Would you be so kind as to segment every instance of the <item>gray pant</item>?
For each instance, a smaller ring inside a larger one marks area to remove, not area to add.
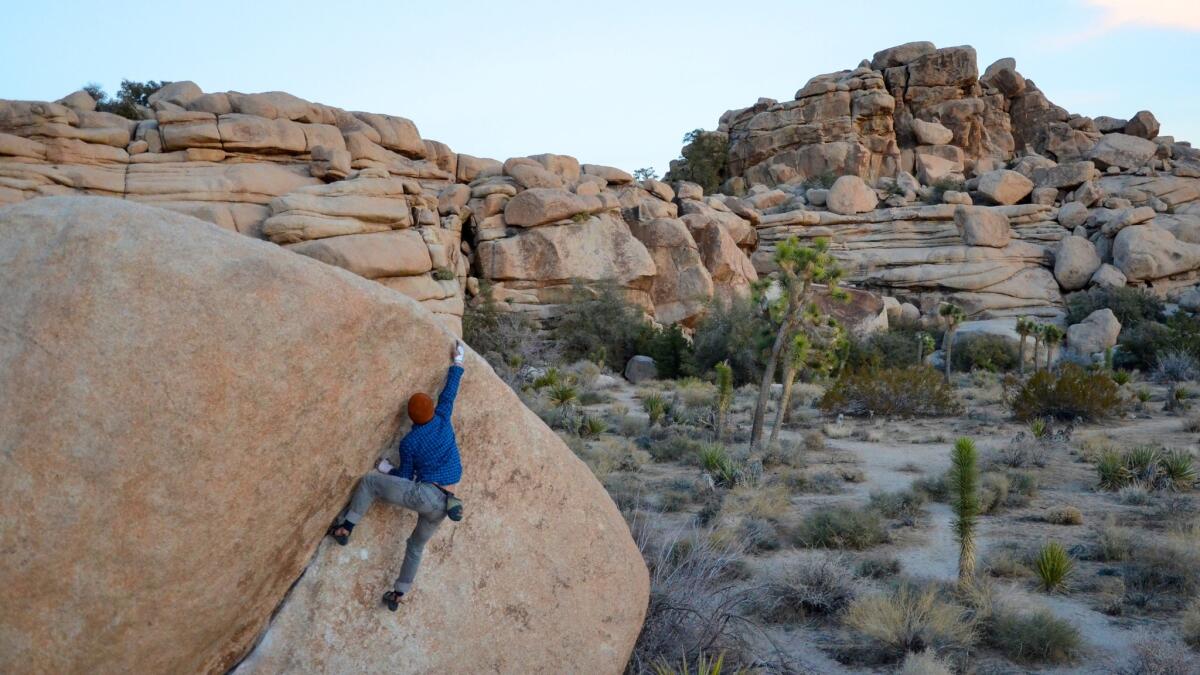
[[[356,525],[377,498],[416,511],[418,518],[413,531],[407,541],[406,551],[400,574],[393,586],[398,593],[408,593],[419,567],[425,545],[435,532],[446,515],[445,511],[446,497],[440,490],[431,484],[418,482],[378,472],[372,471],[360,481],[349,504],[344,512],[343,518]]]

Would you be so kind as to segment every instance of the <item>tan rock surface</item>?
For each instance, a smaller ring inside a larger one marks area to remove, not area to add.
[[[362,523],[350,549],[321,544],[323,532],[358,479],[394,441],[405,399],[413,390],[436,391],[444,377],[450,338],[415,302],[376,284],[183,216],[122,201],[72,197],[36,201],[0,209],[0,326],[0,443],[5,447],[0,474],[0,605],[0,672],[224,672],[246,654],[293,582],[312,560],[253,656],[241,666],[246,672],[461,672],[467,663],[473,670],[619,673],[639,631],[647,597],[647,572],[620,514],[586,466],[475,355],[470,355],[455,414],[466,473],[459,491],[469,507],[464,522],[445,526],[429,547],[417,588],[399,615],[380,609],[379,596],[398,567],[413,514],[377,505]]]

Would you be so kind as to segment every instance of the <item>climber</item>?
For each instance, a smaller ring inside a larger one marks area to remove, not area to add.
[[[452,364],[436,406],[428,395],[416,392],[408,401],[408,414],[414,424],[399,444],[400,466],[395,468],[386,458],[379,461],[378,472],[371,472],[360,481],[349,504],[327,532],[340,544],[346,545],[354,528],[376,498],[408,508],[418,513],[416,525],[407,542],[404,560],[393,590],[384,593],[383,602],[391,611],[397,611],[400,600],[410,589],[421,561],[424,547],[446,516],[455,521],[462,519],[462,503],[450,489],[461,480],[462,469],[451,418],[453,405],[463,372],[464,346],[459,340],[452,351]]]

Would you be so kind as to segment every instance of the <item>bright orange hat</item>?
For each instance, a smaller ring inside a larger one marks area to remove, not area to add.
[[[411,396],[408,403],[408,413],[412,421],[416,424],[424,424],[430,421],[434,415],[434,404],[431,398],[427,395],[423,393],[418,393]]]

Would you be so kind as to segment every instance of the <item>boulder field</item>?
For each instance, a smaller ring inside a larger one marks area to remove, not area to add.
[[[382,504],[373,508],[344,549],[322,536],[355,484],[405,429],[404,402],[416,390],[435,393],[442,384],[454,335],[409,297],[352,273],[168,210],[106,197],[46,197],[0,208],[0,511],[0,673],[247,672],[621,672],[639,632],[648,596],[647,570],[619,511],[590,472],[475,354],[470,353],[454,416],[466,472],[459,491],[468,506],[465,520],[443,526],[429,546],[417,585],[400,612],[391,615],[378,604],[400,564],[413,515]]]

